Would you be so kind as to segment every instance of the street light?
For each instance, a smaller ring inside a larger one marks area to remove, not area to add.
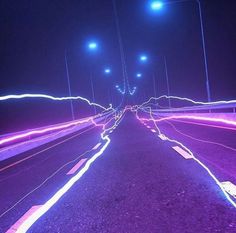
[[[95,42],[89,42],[88,47],[90,50],[96,50],[97,48],[97,43]]]
[[[167,95],[170,96],[170,91],[169,80],[169,76],[168,74],[167,63],[165,55],[163,58],[164,59],[165,75],[166,79],[167,91]],[[155,75],[153,72],[153,81],[154,93],[155,97],[157,96],[156,89]],[[169,103],[169,107],[171,107],[171,101],[169,97],[168,101]],[[147,55],[146,57],[146,61],[148,59]]]
[[[137,78],[141,78],[142,76],[142,74],[141,73],[137,73],[136,76]]]
[[[150,5],[150,6],[152,10],[157,11],[163,8],[163,2],[159,1],[152,1]]]
[[[65,49],[65,53],[64,57],[65,61],[66,73],[68,86],[69,96],[72,97],[71,88],[70,76],[68,64],[67,53],[67,49]],[[72,120],[75,120],[74,108],[72,98],[70,101],[71,112],[72,116]]]
[[[141,55],[139,59],[140,59],[141,62],[146,62],[148,58],[146,55]]]
[[[191,0],[194,1],[198,4],[199,17],[200,21],[201,34],[202,40],[202,46],[204,59],[204,63],[206,79],[206,85],[207,97],[209,103],[211,100],[211,94],[209,80],[208,67],[207,56],[206,47],[204,30],[203,25],[202,11],[201,4],[200,0]],[[160,1],[152,1],[150,5],[152,10],[155,11],[159,11],[162,7],[163,9],[164,3]],[[176,1],[165,3],[168,4],[182,3],[184,2],[191,1],[189,0],[174,0]]]
[[[95,96],[94,89],[93,78],[92,65],[90,61],[90,78],[91,88],[92,92],[93,102],[95,102]],[[95,41],[92,41],[88,42],[87,46],[89,51],[93,52],[97,51],[98,45]],[[95,116],[97,112],[96,111],[96,106],[94,106],[94,110]]]
[[[110,74],[111,73],[111,69],[109,68],[105,68],[104,73],[106,74]]]

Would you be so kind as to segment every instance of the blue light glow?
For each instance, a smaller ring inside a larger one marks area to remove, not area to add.
[[[155,11],[161,10],[163,7],[163,3],[160,1],[155,1],[151,2],[151,9]]]
[[[146,55],[141,55],[140,57],[140,61],[144,62],[148,60],[146,59],[148,59]]]
[[[93,50],[97,49],[97,43],[93,42],[91,42],[88,44],[88,48],[91,50]]]
[[[142,74],[141,73],[137,73],[136,76],[137,78],[141,78],[142,76]]]
[[[107,74],[110,74],[111,73],[111,69],[109,68],[107,68],[103,71]]]

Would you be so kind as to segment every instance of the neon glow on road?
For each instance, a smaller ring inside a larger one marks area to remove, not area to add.
[[[90,122],[91,121],[92,123],[92,119],[95,117],[88,117],[90,118],[85,118],[87,119],[73,121],[69,123],[62,124],[58,126],[54,126],[42,129],[30,131],[28,132],[16,135],[1,139],[0,141],[0,145],[1,145],[17,140],[29,137],[30,136],[42,134],[53,131],[58,130],[64,129],[67,128],[81,124]]]
[[[205,117],[201,116],[185,115],[171,115],[173,116],[158,118],[160,119],[155,119],[156,122],[158,122],[174,119],[184,119],[195,120],[211,122],[218,123],[223,123],[229,125],[236,126],[236,121],[229,120],[221,118]]]
[[[116,128],[123,116],[122,114],[119,119],[115,121],[114,125],[113,126],[109,128],[104,130],[101,135],[101,138],[105,143],[98,152],[93,155],[86,163],[84,167],[74,176],[60,189],[43,205],[41,206],[20,225],[16,232],[19,233],[25,233],[36,221],[50,209],[53,205],[57,203],[62,196],[81,178],[88,170],[93,162],[99,157],[101,156],[106,149],[110,143],[111,141],[109,137],[106,133]]]
[[[183,144],[177,140],[171,139],[161,132],[160,128],[157,126],[157,122],[161,122],[158,120],[154,119],[151,108],[149,108],[149,114],[150,118],[140,118],[138,115],[138,111],[136,111],[136,116],[138,120],[143,123],[146,121],[152,121],[154,124],[158,132],[158,135],[165,138],[167,141],[174,143],[178,145],[186,151],[189,155],[193,157],[193,161],[194,160],[201,166],[205,169],[210,176],[212,178],[222,191],[227,200],[236,208],[236,203],[229,195],[225,190],[224,186],[222,184],[212,172],[207,166],[194,156],[193,152]]]

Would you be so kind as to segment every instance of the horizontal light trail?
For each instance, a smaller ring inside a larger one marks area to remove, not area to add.
[[[86,130],[85,130],[64,140],[57,143],[44,149],[39,151],[24,158],[16,161],[16,162],[10,164],[2,168],[0,168],[0,172],[1,172],[12,167],[17,165],[23,162],[36,156],[37,155],[49,150],[70,140],[77,137],[85,132],[89,131],[90,130],[92,129],[88,129]]]
[[[147,101],[141,104],[139,108],[143,108],[142,107],[147,104],[152,100],[159,100],[164,98],[169,99],[174,99],[184,101],[190,102],[194,104],[207,105],[225,104],[233,104],[235,103],[236,105],[236,100],[223,101],[219,101],[209,102],[196,101],[192,99],[183,97],[175,96],[171,96],[163,95],[159,97],[152,97]]]
[[[226,192],[228,193],[235,198],[236,198],[236,185],[229,181],[225,181],[227,182],[223,182],[221,183]]]
[[[48,135],[48,134],[41,137],[32,139],[8,146],[1,149],[0,150],[0,154],[1,154],[7,151],[15,149],[17,150],[17,147],[22,146],[27,146],[28,144],[35,143],[39,143],[40,145],[40,141],[44,141],[50,138],[56,137],[61,134],[64,136],[63,134],[65,133],[69,134],[70,133],[76,132],[73,130],[76,130],[78,126],[73,126],[73,127],[68,129],[64,129]],[[58,139],[57,137],[55,140]],[[79,130],[78,128],[77,132]]]
[[[231,147],[224,144],[215,142],[213,141],[200,139],[192,136],[185,133],[184,133],[178,129],[177,129],[175,125],[170,122],[167,121],[167,122],[174,130],[180,134],[193,140],[196,141],[203,143],[211,144],[219,146],[229,150],[234,151],[236,152],[236,148]]]
[[[108,135],[106,135],[111,129],[115,129],[120,122],[123,118],[125,111],[123,111],[123,113],[120,117],[120,118],[116,120],[114,124],[109,128],[105,129],[101,135],[101,138],[105,143],[98,152],[93,155],[86,163],[84,167],[74,176],[60,189],[43,205],[37,210],[28,218],[22,223],[16,232],[19,233],[25,233],[36,221],[50,209],[53,205],[57,203],[64,194],[85,174],[91,165],[97,158],[101,156],[106,149],[110,143],[111,141]]]
[[[201,116],[185,115],[171,115],[173,116],[159,118],[157,119],[152,119],[156,122],[160,122],[169,120],[180,119],[185,119],[201,121],[212,122],[217,123],[221,123],[229,125],[236,126],[236,121],[229,120],[221,118],[205,117]],[[144,118],[144,121],[152,121],[152,120]],[[221,127],[220,125],[219,127]]]
[[[105,107],[101,105],[90,101],[86,98],[80,96],[70,97],[55,97],[50,95],[40,94],[19,94],[15,95],[12,95],[0,96],[0,101],[8,100],[11,99],[15,99],[32,98],[43,98],[57,101],[72,100],[81,100],[86,102],[90,105],[92,106],[96,106],[103,109],[104,110],[112,109],[112,105],[109,106],[109,108],[105,108]]]
[[[108,136],[106,136],[103,138],[106,142],[103,147],[98,151],[100,152],[95,153],[92,158],[88,160],[84,167],[74,176],[60,189],[43,205],[38,209],[28,218],[22,223],[16,232],[17,233],[25,233],[39,218],[43,215],[55,204],[56,204],[63,195],[78,181],[89,168],[92,163],[101,155],[102,155],[105,150],[110,143],[110,140]]]
[[[164,135],[165,139],[170,142],[173,143],[177,144],[178,146],[182,148],[190,154],[193,158],[193,160],[197,162],[209,175],[215,182],[219,187],[228,201],[232,204],[232,206],[236,208],[236,203],[229,195],[225,190],[222,184],[221,183],[208,167],[202,162],[194,156],[191,150],[187,148],[184,144],[176,140],[172,139],[171,139],[162,133],[157,125],[158,121],[155,119],[154,118],[152,114],[152,110],[153,109],[149,108],[150,112],[149,113],[150,118],[142,118],[138,116],[138,111],[136,111],[136,116],[139,121],[143,122],[148,121],[152,121],[154,124],[159,134],[160,135]]]
[[[236,132],[236,127],[230,127],[219,125],[217,125],[205,123],[201,122],[203,123],[190,121],[189,120],[187,121],[177,119],[173,119],[173,121],[180,122],[182,123],[195,125],[209,127],[221,129],[228,130],[235,130]]]
[[[35,130],[34,130],[24,133],[16,135],[1,139],[0,141],[0,145],[1,145],[17,140],[25,138],[31,136],[38,135],[53,131],[58,130],[64,129],[67,128],[81,124],[85,123],[92,122],[92,121],[94,117],[90,117],[82,120],[76,120],[68,123],[62,124],[58,126],[53,126],[46,128]]]

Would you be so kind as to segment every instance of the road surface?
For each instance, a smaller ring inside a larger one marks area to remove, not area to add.
[[[101,156],[96,159],[89,169],[59,201],[30,228],[28,232],[141,232],[177,232],[181,233],[200,232],[236,232],[236,209],[231,205],[215,182],[203,168],[193,160],[184,158],[173,149],[174,143],[161,140],[154,131],[154,126],[149,123],[149,127],[140,123],[132,113],[128,112],[117,128],[109,135],[111,142]],[[90,128],[85,132],[71,135],[23,154],[1,164],[2,168],[14,163],[25,157],[40,151],[41,153],[23,162],[1,171],[0,186],[1,193],[0,198],[0,232],[5,232],[33,206],[42,205],[74,175],[66,175],[81,159],[88,159],[95,153],[94,146],[102,143],[100,137],[101,129],[95,128]],[[171,133],[174,138],[178,134],[168,123],[164,123],[159,127],[167,133]],[[185,123],[174,123],[175,127],[186,133],[189,129],[185,127]],[[201,148],[198,144],[189,142],[188,146],[195,148]],[[203,133],[200,129],[199,134]],[[61,143],[53,147],[57,143]]]

